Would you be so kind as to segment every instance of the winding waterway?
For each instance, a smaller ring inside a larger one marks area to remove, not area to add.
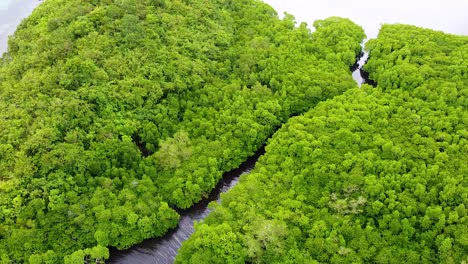
[[[354,1],[338,0],[320,0],[316,1],[304,0],[265,0],[265,2],[272,5],[280,14],[287,11],[295,15],[298,21],[308,21],[311,26],[312,21],[334,15],[350,18],[358,24],[363,26],[369,38],[376,37],[378,29],[381,23],[393,23],[400,22],[414,24],[425,27],[438,29],[450,33],[468,35],[468,21],[463,10],[468,10],[468,1],[460,0],[448,0],[444,2],[429,0],[419,4],[415,1],[397,4],[393,1],[381,1],[359,0]],[[110,263],[135,264],[159,263],[163,264],[172,263],[182,242],[188,238],[193,232],[193,225],[195,221],[199,221],[206,217],[211,210],[208,206],[210,202],[219,201],[221,193],[225,192],[234,186],[242,174],[247,173],[252,169],[258,159],[264,152],[263,148],[250,158],[237,169],[225,174],[208,198],[186,210],[179,211],[181,217],[178,227],[161,238],[147,240],[127,250],[120,251],[112,249]],[[33,11],[42,1],[36,0],[0,0],[0,55],[6,51],[8,36],[12,34],[19,23]],[[365,51],[357,58],[357,62],[351,69],[353,77],[360,87],[363,83],[375,85],[363,70],[363,66],[369,57]],[[396,6],[396,8],[382,8],[386,5]],[[422,3],[425,8],[419,8]],[[429,6],[436,10],[428,9]]]
[[[364,44],[365,43],[361,44],[362,48],[362,52],[361,53],[357,59],[356,63],[351,67],[352,75],[353,79],[357,82],[358,86],[361,87],[361,85],[367,82],[363,75],[363,67],[365,63],[366,63],[369,56],[368,51],[367,53],[364,49]]]
[[[179,211],[180,219],[178,227],[162,237],[153,239],[147,240],[126,250],[111,250],[111,257],[107,263],[122,264],[147,264],[151,263],[166,264],[174,263],[173,262],[181,245],[194,231],[194,222],[204,219],[212,210],[207,205],[213,201],[219,202],[221,194],[229,190],[236,185],[241,175],[250,172],[254,167],[259,157],[265,153],[263,146],[256,154],[245,161],[239,168],[224,174],[222,179],[211,193],[208,198],[204,199],[199,203],[186,210]],[[370,84],[372,81],[367,80],[367,75],[364,74],[363,67],[368,57],[368,53],[363,51],[357,59],[356,63],[351,69],[353,77],[359,86],[365,83]]]
[[[147,240],[127,250],[111,250],[111,259],[108,260],[108,263],[135,264],[146,264],[150,263],[167,264],[173,263],[178,250],[183,242],[194,232],[194,222],[204,219],[212,210],[207,206],[211,202],[220,200],[220,195],[236,185],[241,175],[250,172],[259,158],[265,151],[263,147],[255,153],[256,154],[248,159],[236,169],[224,174],[222,179],[213,190],[208,197],[204,199],[199,203],[186,210],[179,210],[180,218],[178,227],[160,238]]]
[[[367,84],[376,87],[377,84],[372,80],[369,79],[369,75],[363,68],[369,58],[369,54],[366,50],[365,52],[364,46],[367,40],[363,40],[365,41],[360,45],[362,46],[362,50],[358,57],[357,56],[356,62],[351,68],[352,76],[360,88],[363,84]]]

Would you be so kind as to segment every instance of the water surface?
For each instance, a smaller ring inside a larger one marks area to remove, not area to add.
[[[304,0],[263,0],[274,7],[280,15],[287,12],[295,16],[298,22],[306,22],[312,27],[313,20],[322,19],[332,16],[339,16],[349,18],[364,28],[369,39],[376,37],[382,23],[399,23],[410,24],[442,31],[449,33],[460,35],[468,35],[468,0],[373,0]]]
[[[117,251],[119,250],[110,250],[111,259],[107,263],[122,264],[147,264],[151,263],[164,264],[168,264],[173,263],[181,244],[194,232],[194,222],[202,220],[212,211],[208,204],[213,201],[219,202],[221,194],[229,190],[236,185],[241,175],[250,172],[261,155],[266,153],[263,146],[256,154],[248,159],[242,164],[238,168],[224,174],[223,177],[207,198],[198,203],[186,210],[179,210],[179,214],[181,215],[178,227],[160,238],[150,239],[134,246],[127,250]]]
[[[286,11],[294,15],[298,22],[306,22],[312,27],[313,20],[322,19],[331,16],[339,16],[349,18],[364,28],[368,38],[375,38],[382,23],[405,23],[461,35],[468,35],[468,20],[465,15],[468,10],[468,0],[447,0],[443,1],[429,0],[398,0],[386,1],[364,0],[287,0],[263,0],[271,5],[281,14]],[[148,240],[126,251],[112,251],[111,263],[172,263],[174,258],[181,243],[190,236],[193,231],[193,223],[204,218],[211,211],[206,205],[211,201],[219,200],[220,193],[225,192],[236,184],[240,175],[249,171],[253,166],[261,151],[256,156],[249,160],[239,169],[227,174],[212,193],[208,199],[188,210],[183,211],[179,227],[161,238]],[[36,6],[40,4],[40,0],[0,0],[0,55],[6,51],[8,36],[12,34],[21,20],[29,15]],[[365,52],[358,62],[352,76],[360,85],[363,81],[360,70],[367,59]]]

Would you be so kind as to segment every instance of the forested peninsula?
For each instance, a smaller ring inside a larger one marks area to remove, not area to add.
[[[178,209],[187,208],[207,195],[224,173],[234,168],[260,148],[289,117],[304,113],[320,102],[335,97],[356,86],[349,71],[361,49],[360,44],[365,37],[363,29],[347,19],[336,17],[315,21],[313,34],[305,24],[297,24],[290,14],[281,19],[271,7],[258,0],[87,0],[46,0],[19,27],[8,43],[8,50],[0,61],[0,263],[65,263],[102,262],[109,257],[109,247],[124,249],[145,239],[160,236],[178,224]],[[235,238],[220,244],[203,235],[211,247],[202,263],[227,259],[256,261],[245,250],[244,240],[257,225],[236,229],[246,218],[230,219],[220,216],[221,206],[206,223],[208,230],[218,230],[215,219],[222,220]],[[191,242],[183,249],[179,263],[201,254],[206,246]],[[268,221],[273,221],[257,207],[246,211]],[[290,191],[278,186],[269,191],[281,195]],[[268,158],[278,142],[278,136],[270,142]],[[261,194],[267,185],[259,185],[254,193]],[[232,243],[232,250],[214,248]],[[218,238],[225,237],[223,232],[211,231]],[[253,196],[249,203],[264,203]],[[459,213],[457,223],[464,223],[463,215]],[[284,151],[289,145],[280,145],[277,151]],[[200,226],[194,240],[204,231]],[[311,197],[304,195],[304,207]],[[283,236],[279,232],[277,242],[281,243]],[[248,196],[241,192],[236,200]],[[456,142],[464,142],[463,133]],[[285,222],[279,224],[288,232]]]
[[[359,89],[350,89],[343,94],[321,103],[303,115],[291,118],[272,138],[266,148],[266,153],[257,164],[253,172],[242,177],[239,184],[223,196],[220,204],[214,204],[214,211],[202,222],[197,224],[195,233],[182,245],[176,263],[466,263],[468,259],[468,162],[468,36],[457,36],[406,25],[383,25],[377,39],[370,40],[366,45],[370,58],[365,68],[377,84],[376,88],[366,85]]]

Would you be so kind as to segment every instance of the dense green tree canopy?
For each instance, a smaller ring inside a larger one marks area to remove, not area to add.
[[[411,92],[411,95],[426,100],[441,100],[448,104],[454,105],[467,106],[466,89],[468,82],[468,37],[451,35],[440,32],[407,25],[384,25],[381,30],[377,39],[370,40],[366,45],[370,52],[370,59],[365,66],[366,70],[370,72],[371,79],[376,81],[384,89],[401,89]]]
[[[291,119],[274,135],[253,172],[242,177],[239,184],[223,196],[220,204],[214,204],[215,210],[202,222],[197,224],[193,236],[184,243],[177,258],[177,263],[420,263],[463,263],[468,261],[468,115],[467,106],[468,82],[467,73],[468,39],[411,26],[384,25],[377,40],[371,40],[367,45],[371,58],[366,67],[378,85],[377,89],[364,85],[362,89],[352,89],[339,96],[319,104],[305,114]]]
[[[209,1],[163,0],[46,0],[24,21],[9,41],[9,48],[0,61],[0,259],[2,263],[82,263],[84,259],[100,261],[108,257],[108,247],[126,248],[144,239],[161,235],[177,225],[178,216],[173,208],[187,208],[207,194],[226,171],[236,167],[264,143],[288,117],[301,113],[323,100],[334,97],[355,86],[348,71],[360,49],[360,43],[365,36],[361,28],[346,19],[335,17],[315,22],[316,31],[312,34],[305,24],[297,25],[290,14],[281,20],[272,8],[258,0]]]

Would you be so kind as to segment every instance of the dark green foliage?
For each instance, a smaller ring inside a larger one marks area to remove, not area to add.
[[[82,263],[84,259],[99,262],[108,257],[107,247],[126,248],[147,238],[160,236],[177,225],[178,216],[173,207],[187,208],[210,192],[224,173],[236,167],[262,145],[287,118],[355,86],[348,69],[364,36],[362,29],[346,19],[334,18],[320,21],[316,32],[310,33],[305,24],[297,26],[292,15],[280,20],[272,8],[258,0],[217,1],[91,0],[46,0],[24,21],[9,42],[9,50],[0,61],[0,232],[0,261],[7,263]],[[227,259],[222,256],[213,257],[214,262],[228,262],[244,258],[237,247],[223,249],[235,254]],[[216,239],[240,241],[227,227],[218,228],[224,235]]]
[[[197,224],[193,236],[183,244],[176,263],[200,263],[198,257],[203,253],[204,259],[217,258],[215,263],[250,263],[463,263],[468,261],[468,210],[468,117],[466,96],[468,92],[466,69],[468,41],[466,37],[455,36],[409,26],[384,25],[378,39],[368,42],[371,58],[367,68],[379,86],[374,89],[369,86],[350,90],[339,96],[319,104],[302,116],[292,118],[272,138],[253,172],[242,177],[239,184],[223,196],[221,204],[214,204],[215,210],[202,222]],[[233,239],[220,243],[209,235],[217,230],[225,230]],[[235,255],[223,248],[237,249]],[[403,53],[412,54],[404,58],[398,58]]]

